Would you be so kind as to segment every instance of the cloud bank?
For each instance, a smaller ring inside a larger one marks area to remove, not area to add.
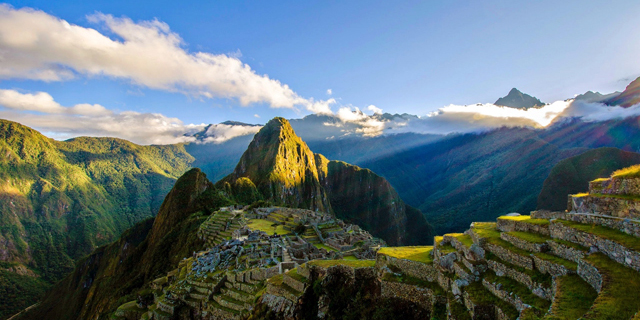
[[[184,42],[177,33],[171,31],[167,24],[157,20],[136,22],[124,17],[119,18],[99,13],[88,16],[88,20],[113,35],[113,39],[94,29],[71,24],[47,13],[29,8],[16,9],[3,3],[0,7],[0,79],[31,79],[47,81],[63,81],[79,76],[105,76],[128,80],[137,85],[155,89],[183,93],[194,97],[235,99],[243,106],[262,102],[273,108],[296,108],[300,106],[313,113],[331,113],[330,106],[335,100],[316,100],[301,97],[285,84],[266,75],[259,75],[235,55],[215,54],[204,52],[190,52],[184,48]]]
[[[184,124],[181,120],[156,113],[142,113],[130,111],[118,112],[111,111],[99,105],[80,104],[69,107],[61,106],[52,96],[45,92],[29,93],[23,93],[13,90],[0,89],[0,118],[9,119],[37,129],[49,136],[61,140],[79,136],[116,137],[128,140],[140,144],[168,144],[197,141],[193,135],[205,129],[206,124]],[[260,126],[247,126],[218,124],[210,126],[205,134],[205,142],[221,143],[228,140],[242,135],[253,134],[259,130]]]
[[[323,125],[340,128],[340,135],[345,136],[355,134],[371,137],[387,134],[403,133],[440,134],[480,132],[502,127],[522,127],[543,128],[557,121],[568,118],[579,118],[584,122],[602,121],[640,116],[640,104],[627,108],[607,106],[601,103],[576,100],[567,100],[551,103],[539,108],[522,109],[499,106],[493,104],[451,105],[441,108],[436,111],[421,117],[406,115],[399,115],[383,114],[381,109],[374,106],[366,108],[374,114],[368,115],[356,107],[344,107],[339,109],[335,117],[340,121],[326,122]]]

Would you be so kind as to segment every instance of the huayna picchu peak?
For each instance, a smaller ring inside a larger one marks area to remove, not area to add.
[[[521,109],[526,109],[543,106],[545,104],[538,99],[534,97],[524,93],[515,88],[512,88],[507,96],[497,99],[494,104],[500,106],[504,106]]]

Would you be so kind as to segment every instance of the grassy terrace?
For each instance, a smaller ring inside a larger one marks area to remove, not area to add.
[[[512,232],[507,232],[506,234],[510,235],[525,241],[532,243],[539,244],[543,244],[547,242],[548,240],[552,240],[552,238],[535,233],[524,232],[518,231],[514,231]]]
[[[450,234],[445,234],[445,236],[449,236],[455,238],[467,247],[470,247],[473,243],[473,242],[472,238],[468,235],[461,233],[448,233]]]
[[[491,283],[498,283],[502,285],[501,290],[516,294],[520,298],[522,302],[538,309],[542,314],[546,313],[546,312],[551,304],[551,302],[541,298],[532,293],[530,289],[519,282],[507,277],[503,277],[497,276],[493,271],[489,271],[485,274],[484,279]]]
[[[589,252],[589,248],[588,248],[572,242],[560,239],[553,239],[554,243],[555,242],[563,245],[577,250],[582,252],[587,253]]]
[[[630,235],[617,230],[602,226],[598,225],[590,225],[564,220],[556,220],[566,226],[582,231],[590,233],[598,236],[618,243],[628,248],[636,251],[640,251],[640,239]]]
[[[319,249],[326,249],[328,251],[339,251],[329,246],[319,243],[316,244],[314,244],[315,247]]]
[[[297,273],[297,268],[295,268],[287,272],[287,275],[296,280],[305,283],[307,280],[307,278]]]
[[[611,177],[620,178],[635,178],[640,177],[640,165],[635,165],[633,166],[632,166],[615,171],[612,173]]]
[[[313,265],[325,268],[338,265],[342,265],[349,266],[354,268],[367,267],[375,267],[375,260],[313,260],[306,263],[310,264],[308,265]]]
[[[496,219],[503,220],[507,220],[520,221],[531,224],[540,225],[547,225],[549,224],[549,220],[545,219],[532,219],[530,216],[526,215],[523,215],[519,216],[501,216]]]
[[[457,249],[452,246],[453,245],[446,243],[448,244],[442,245],[438,245],[437,248],[438,252],[440,252],[440,254],[445,255],[453,252],[457,252]]]
[[[490,252],[487,252],[486,257],[487,260],[492,260],[502,264],[509,268],[527,275],[535,282],[540,284],[545,287],[551,287],[552,283],[552,276],[547,274],[543,274],[540,272],[535,270],[531,270],[512,264],[501,259]]]
[[[270,235],[278,234],[279,235],[289,234],[291,231],[285,230],[283,225],[277,224],[265,219],[250,219],[247,225],[250,229],[263,231]]]
[[[384,281],[402,283],[410,285],[418,286],[419,287],[431,289],[435,295],[444,295],[445,293],[443,289],[435,282],[430,282],[426,281],[413,277],[403,274],[385,273],[382,278]]]
[[[472,230],[475,234],[482,238],[486,239],[487,242],[501,247],[514,253],[523,256],[529,257],[530,253],[517,247],[510,243],[500,238],[500,234],[501,232],[496,229],[496,223],[474,223]]]
[[[574,274],[560,277],[556,279],[557,286],[554,301],[551,308],[551,312],[543,319],[547,320],[569,320],[578,319],[588,311],[593,303],[597,296],[597,292],[579,276]]]
[[[464,286],[464,291],[469,294],[469,298],[477,305],[494,305],[501,309],[510,319],[516,319],[519,315],[519,313],[515,307],[508,303],[502,300],[495,296],[490,292],[479,282],[475,282],[465,287]]]
[[[577,263],[546,253],[533,253],[533,255],[543,260],[551,262],[563,266],[569,270],[576,271],[577,269]]]
[[[590,196],[604,198],[614,198],[626,200],[631,200],[635,201],[640,200],[640,196],[635,195],[631,195],[611,194],[604,194],[596,193],[587,194]]]
[[[427,264],[432,263],[433,259],[431,253],[433,249],[433,246],[406,246],[402,247],[384,247],[379,250],[378,253],[391,257],[419,262]]]
[[[584,316],[585,319],[629,319],[640,310],[640,274],[634,270],[623,266],[610,259],[601,253],[594,253],[585,258],[586,261],[594,265],[605,278],[602,289],[600,293],[595,300],[592,307]]]

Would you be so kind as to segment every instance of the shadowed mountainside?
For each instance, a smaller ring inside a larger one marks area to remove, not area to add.
[[[565,210],[567,206],[567,198],[569,194],[576,194],[589,189],[589,182],[598,178],[605,178],[610,176],[614,171],[640,163],[640,153],[624,151],[616,148],[603,147],[588,151],[576,156],[561,161],[553,167],[548,177],[544,182],[542,190],[538,196],[537,205],[538,209],[561,211]]]

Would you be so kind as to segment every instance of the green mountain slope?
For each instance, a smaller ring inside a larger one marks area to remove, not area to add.
[[[166,273],[176,266],[181,259],[202,248],[204,243],[196,237],[197,229],[207,216],[202,214],[218,209],[215,205],[230,205],[229,200],[219,196],[213,185],[199,169],[192,169],[183,175],[176,183],[165,199],[157,216],[143,221],[126,231],[118,241],[99,248],[76,264],[76,269],[53,288],[39,305],[20,319],[94,319],[113,311],[118,305],[134,299],[144,284]]]
[[[233,172],[215,185],[221,189],[229,189],[241,178],[246,178],[253,182],[263,198],[275,204],[335,213],[337,217],[360,226],[391,244],[422,244],[431,243],[432,229],[422,214],[417,214],[419,211],[406,205],[387,181],[370,170],[361,168],[338,161],[329,161],[323,156],[312,152],[308,147],[295,133],[287,120],[282,118],[275,118],[265,125],[255,136]]]
[[[187,170],[193,159],[184,149],[183,145],[161,146],[139,146],[123,140],[108,138],[81,138],[60,142],[45,137],[36,131],[14,122],[0,120],[0,244],[0,262],[7,264],[2,270],[27,269],[21,276],[25,282],[33,281],[24,277],[36,277],[45,284],[54,282],[73,269],[73,261],[87,254],[97,247],[117,239],[122,232],[136,223],[155,214],[162,203],[162,199],[180,174]],[[31,300],[20,303],[1,304],[0,315],[8,315],[35,301]],[[0,281],[0,290],[6,290],[2,285],[12,281]]]
[[[638,153],[625,151],[615,148],[604,147],[590,150],[581,154],[561,161],[553,167],[548,177],[544,182],[542,190],[538,196],[537,205],[538,209],[543,209],[559,211],[565,210],[567,206],[567,196],[570,194],[576,194],[589,189],[589,182],[598,178],[605,178],[610,176],[614,171],[640,163],[640,154]]]

